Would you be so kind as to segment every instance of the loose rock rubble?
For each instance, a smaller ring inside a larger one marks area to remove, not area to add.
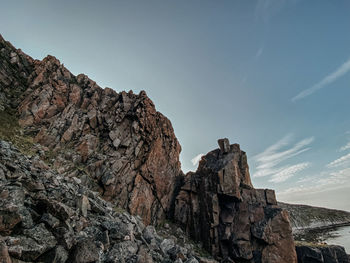
[[[37,157],[28,158],[22,154],[8,142],[0,141],[0,258],[0,262],[75,262],[79,263],[92,262],[134,262],[140,263],[163,262],[199,262],[200,258],[195,254],[190,245],[180,246],[171,238],[165,239],[158,234],[154,227],[150,225],[145,227],[140,217],[135,217],[126,212],[120,212],[118,208],[112,207],[110,203],[100,198],[98,193],[90,190],[70,178],[63,177],[56,172],[45,167]],[[204,259],[200,262],[210,262]]]

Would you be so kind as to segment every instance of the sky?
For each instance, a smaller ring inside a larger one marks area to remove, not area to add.
[[[350,86],[350,2],[346,0],[231,0],[211,1],[201,0],[95,1],[5,0],[1,2],[0,17],[0,35],[34,58],[41,59],[50,54],[55,56],[74,74],[84,73],[103,87],[138,92],[144,89],[154,102],[157,109],[170,119],[182,148],[181,158],[182,168],[185,172],[196,169],[201,155],[217,148],[217,139],[227,137],[231,143],[239,143],[247,153],[253,185],[257,188],[270,188],[276,190],[277,198],[281,201],[322,206],[350,211]]]

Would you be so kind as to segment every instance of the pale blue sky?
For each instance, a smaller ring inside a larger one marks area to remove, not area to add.
[[[349,105],[350,93],[350,2],[345,0],[248,0],[213,1],[195,0],[171,1],[166,0],[134,1],[12,1],[2,1],[0,12],[0,33],[17,47],[35,58],[41,59],[48,54],[56,56],[74,74],[85,73],[102,87],[110,87],[118,91],[131,89],[137,93],[144,89],[160,111],[171,120],[183,150],[181,156],[183,171],[196,170],[190,160],[217,147],[216,139],[227,136],[232,143],[238,142],[247,153],[254,186],[275,189],[280,200],[346,209],[350,210],[350,143],[350,109]]]

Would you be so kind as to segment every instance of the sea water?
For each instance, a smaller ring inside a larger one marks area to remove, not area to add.
[[[324,240],[327,244],[331,244],[343,246],[348,254],[350,254],[350,226],[343,226],[345,227],[340,227],[333,229],[329,230],[327,235],[325,239]]]
[[[320,243],[326,243],[329,245],[339,245],[344,247],[348,255],[349,253],[350,255],[350,226],[342,226],[340,227],[336,227],[328,229],[318,229],[310,230],[304,233],[300,234],[295,237],[295,240],[311,242]]]

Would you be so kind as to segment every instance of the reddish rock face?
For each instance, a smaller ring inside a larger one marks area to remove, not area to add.
[[[66,176],[88,178],[88,182],[101,193],[104,198],[129,211],[142,217],[146,223],[157,223],[160,218],[164,218],[170,207],[176,178],[181,173],[179,158],[181,148],[176,138],[170,121],[155,109],[153,102],[149,99],[144,91],[137,95],[130,92],[122,92],[118,93],[109,88],[103,89],[83,74],[74,77],[54,56],[48,56],[41,61],[31,59],[12,47],[1,38],[1,56],[0,77],[1,91],[6,94],[11,94],[10,89],[19,90],[12,84],[22,85],[21,90],[22,94],[15,106],[18,110],[20,116],[19,121],[26,131],[34,137],[34,141],[41,144],[54,154],[54,167],[62,174]],[[17,77],[22,70],[24,78]]]
[[[219,259],[229,259],[235,262],[257,262],[290,263],[297,262],[291,228],[287,212],[278,207],[273,189],[254,189],[250,180],[249,169],[245,152],[241,151],[238,144],[230,145],[227,139],[219,140],[220,148],[209,153],[201,159],[197,173],[190,173],[185,176],[185,182],[177,196],[175,208],[175,218],[195,240],[202,241],[205,248]]]
[[[33,60],[0,37],[0,111],[5,110],[12,114],[17,110],[20,125],[24,128],[26,135],[31,135],[36,143],[40,143],[40,158],[48,162],[51,168],[37,159],[37,165],[47,169],[55,169],[59,174],[70,178],[77,184],[82,184],[100,192],[103,197],[115,205],[141,216],[146,224],[156,224],[169,213],[178,222],[182,224],[193,238],[203,242],[205,248],[218,258],[236,262],[295,263],[296,259],[294,244],[287,213],[278,207],[273,190],[254,189],[251,183],[246,155],[237,144],[231,145],[226,138],[219,141],[220,148],[209,153],[203,158],[196,173],[189,173],[184,179],[184,184],[179,192],[175,187],[182,176],[180,168],[179,155],[181,149],[169,120],[156,110],[154,104],[143,91],[137,95],[130,92],[116,92],[108,88],[102,89],[85,75],[74,76],[54,57],[48,56],[41,61]],[[2,207],[0,213],[0,234],[11,234],[22,222],[17,210],[10,207]],[[48,203],[44,199],[40,201],[52,214],[59,213],[62,221],[68,220],[74,211],[61,203],[58,199]],[[75,200],[84,218],[91,209],[98,213],[99,210],[83,198]],[[73,256],[78,259],[80,251],[88,253],[94,247],[83,243]],[[8,256],[6,245],[0,244],[0,257],[6,262]],[[44,185],[34,183],[26,186],[35,191],[41,191],[45,189]],[[13,192],[2,195],[13,194],[24,199],[24,195]],[[84,219],[81,227],[87,223]],[[173,200],[176,196],[175,209]]]

